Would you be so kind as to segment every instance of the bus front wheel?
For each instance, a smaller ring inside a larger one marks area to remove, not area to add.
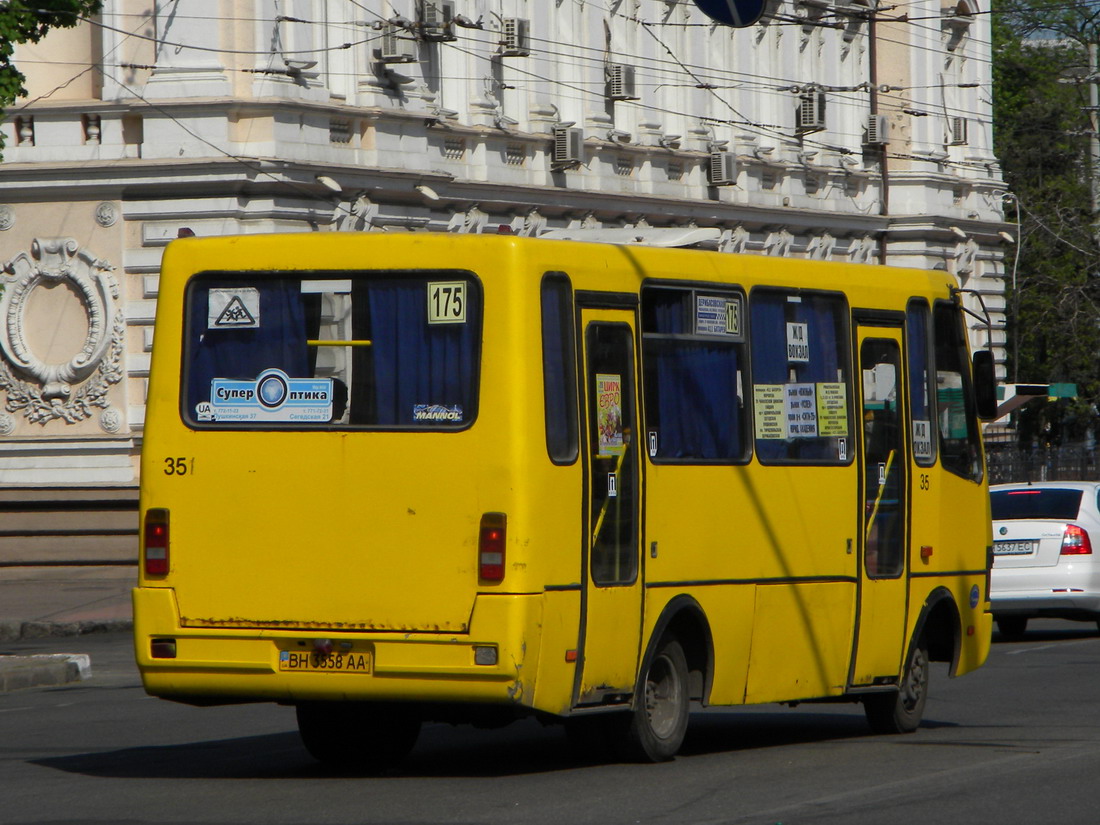
[[[628,715],[629,723],[621,740],[625,757],[631,760],[657,762],[670,760],[676,755],[683,741],[687,729],[689,714],[688,672],[686,658],[679,642],[674,637],[666,637],[660,644],[638,686],[634,710]]]
[[[873,731],[882,734],[910,733],[916,730],[921,721],[927,697],[929,681],[929,661],[926,647],[923,641],[912,646],[897,693],[879,693],[866,695],[863,700],[866,717]]]
[[[382,704],[333,702],[300,703],[296,709],[300,736],[307,750],[315,759],[332,768],[371,774],[378,773],[401,762],[413,748],[419,735],[421,720],[406,708]]]

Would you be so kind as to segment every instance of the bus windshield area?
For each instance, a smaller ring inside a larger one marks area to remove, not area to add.
[[[469,271],[416,271],[204,273],[191,280],[187,295],[182,414],[189,426],[205,428],[244,427],[277,428],[317,427],[465,429],[476,418],[482,290]]]

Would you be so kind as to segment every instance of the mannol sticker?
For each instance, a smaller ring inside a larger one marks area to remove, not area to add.
[[[199,420],[210,420],[222,422],[264,422],[327,423],[332,419],[333,397],[333,379],[305,378],[292,378],[281,370],[272,368],[264,371],[254,380],[243,380],[216,378],[211,381],[211,401],[197,404],[196,415]]]
[[[417,422],[441,422],[458,423],[463,421],[463,411],[461,406],[457,405],[448,406],[436,404],[415,404],[413,410],[413,420]]]

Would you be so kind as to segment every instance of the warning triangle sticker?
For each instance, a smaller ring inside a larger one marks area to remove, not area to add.
[[[259,324],[245,306],[240,297],[235,295],[217,318],[214,324],[215,327],[255,327]]]

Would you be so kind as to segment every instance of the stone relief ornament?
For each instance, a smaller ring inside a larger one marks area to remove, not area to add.
[[[100,426],[106,432],[114,434],[120,431],[123,422],[120,411],[110,406],[100,414]]]
[[[9,230],[15,223],[15,214],[13,209],[7,205],[0,205],[0,231]]]
[[[112,226],[117,222],[118,216],[118,211],[113,203],[104,201],[98,204],[95,210],[95,220],[101,226],[106,228]]]
[[[96,408],[106,409],[108,389],[123,378],[122,360],[125,326],[124,312],[118,304],[119,288],[110,264],[97,258],[71,238],[40,238],[33,241],[30,254],[23,252],[2,266],[3,294],[0,303],[0,388],[7,393],[6,411],[21,414],[31,423],[45,424],[58,418],[72,424],[91,418]],[[88,331],[82,347],[63,363],[46,363],[33,352],[27,341],[25,322],[27,301],[35,289],[65,285],[72,287],[87,314]]]

